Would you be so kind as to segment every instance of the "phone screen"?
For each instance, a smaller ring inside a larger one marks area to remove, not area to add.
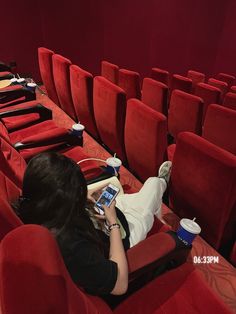
[[[114,199],[118,192],[118,191],[113,189],[112,187],[108,186],[96,203],[96,205],[100,210],[104,209],[101,207],[104,205],[109,206]]]

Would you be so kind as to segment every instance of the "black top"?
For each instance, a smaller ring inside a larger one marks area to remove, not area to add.
[[[104,244],[104,252],[93,242],[85,238],[80,234],[78,229],[70,230],[63,239],[57,238],[58,243],[67,269],[71,276],[73,281],[90,294],[99,295],[107,295],[113,290],[118,276],[118,267],[116,263],[108,259],[109,249],[109,237],[102,230],[97,230],[98,235]],[[125,250],[129,248],[129,231],[128,224],[122,212],[117,208],[117,216],[126,232],[126,237],[123,242]]]

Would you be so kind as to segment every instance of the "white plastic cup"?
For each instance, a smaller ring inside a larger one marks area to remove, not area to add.
[[[177,233],[178,238],[185,244],[187,245],[191,245],[196,236],[201,232],[201,229],[199,225],[193,220],[187,219],[188,218],[184,218],[180,220],[180,225],[178,230]]]
[[[119,158],[113,157],[109,157],[106,161],[107,167],[106,167],[108,172],[112,174],[115,174],[114,167],[115,169],[118,174],[121,164],[122,166],[122,162]]]
[[[28,83],[27,84],[27,88],[33,92],[35,92],[35,91],[37,84],[32,82]]]
[[[77,124],[72,125],[72,133],[77,136],[81,137],[85,128],[85,126],[79,123]]]

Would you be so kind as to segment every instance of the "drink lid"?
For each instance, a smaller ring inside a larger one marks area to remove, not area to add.
[[[37,84],[32,82],[28,83],[27,82],[27,86],[32,87],[36,87]]]
[[[21,83],[25,81],[25,79],[24,78],[20,78],[16,80],[18,81],[16,82]]]
[[[195,234],[199,234],[201,232],[201,228],[200,227],[197,223],[192,220],[186,218],[182,218],[184,219],[181,219],[180,224],[184,229],[191,233]]]
[[[109,157],[106,161],[106,163],[110,166],[114,167],[118,167],[122,165],[122,161],[118,158],[114,157]]]
[[[77,123],[79,124],[76,124],[72,125],[72,128],[77,131],[80,131],[85,129],[84,125]]]

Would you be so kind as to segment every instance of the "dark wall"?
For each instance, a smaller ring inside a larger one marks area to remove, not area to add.
[[[3,0],[1,2],[1,16],[0,23],[1,35],[0,56],[0,60],[5,62],[16,61],[17,63],[17,71],[28,74],[32,73],[36,79],[40,76],[38,75],[37,52],[37,47],[43,44],[43,37],[42,39],[40,12],[37,7],[37,1],[23,0],[25,1]]]
[[[188,69],[200,70],[209,75],[219,70],[236,73],[235,59],[236,43],[234,32],[236,24],[236,5],[234,0],[200,0],[196,1],[184,0],[121,0],[117,1],[111,0],[43,0],[39,1],[39,7],[28,0],[24,1],[24,8],[21,1],[13,3],[5,0],[2,7],[12,10],[8,17],[4,17],[0,22],[3,29],[6,22],[6,31],[3,35],[4,45],[0,52],[0,58],[7,61],[16,60],[24,72],[30,71],[37,74],[37,47],[43,45],[69,58],[75,63],[97,75],[100,71],[100,60],[106,59],[123,67],[136,70],[143,75],[149,75],[151,67],[156,66],[162,67],[173,73],[180,73],[185,74]]]
[[[225,13],[224,22],[224,26],[221,33],[219,35],[218,46],[215,65],[214,70],[215,73],[221,72],[225,72],[231,74],[236,75],[236,0],[229,0],[228,3],[227,9]]]

